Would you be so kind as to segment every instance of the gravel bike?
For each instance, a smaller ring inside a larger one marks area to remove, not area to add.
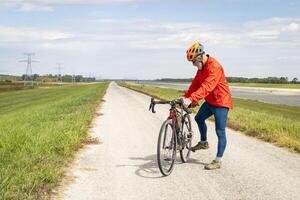
[[[151,102],[149,108],[153,112],[151,113],[156,113],[155,108],[155,104],[169,104],[171,107],[169,111],[169,115],[167,119],[162,123],[159,134],[157,148],[157,156],[158,166],[161,173],[165,176],[170,175],[173,169],[176,158],[176,152],[179,151],[181,160],[183,163],[187,162],[190,156],[190,150],[192,143],[193,134],[192,130],[190,117],[191,111],[183,106],[183,99],[177,99],[170,101],[155,101],[154,98],[151,98]]]

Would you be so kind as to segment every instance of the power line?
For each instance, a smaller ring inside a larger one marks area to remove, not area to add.
[[[32,56],[36,54],[33,53],[24,53],[25,56],[27,56],[27,60],[22,60],[18,62],[25,62],[27,63],[26,72],[24,83],[24,87],[27,83],[30,83],[32,87],[34,83],[33,82],[32,72],[32,68],[31,64],[34,62],[40,62],[38,61],[32,60]],[[27,81],[30,80],[30,82]]]

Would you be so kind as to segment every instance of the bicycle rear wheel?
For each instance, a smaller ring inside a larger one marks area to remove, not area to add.
[[[160,172],[165,176],[169,176],[173,169],[176,156],[176,140],[173,122],[171,119],[165,120],[161,127],[158,139],[157,150],[157,159]]]
[[[181,141],[184,145],[180,151],[180,156],[183,163],[187,162],[190,156],[192,141],[192,133],[191,124],[190,115],[186,114],[188,115],[185,115],[183,121],[185,123],[182,123],[182,141]]]

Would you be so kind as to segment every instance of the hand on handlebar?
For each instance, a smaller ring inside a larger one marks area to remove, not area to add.
[[[181,98],[183,101],[183,105],[186,109],[187,108],[191,105],[192,101],[188,98],[182,97]]]
[[[170,101],[160,100],[162,101],[155,101],[153,97],[151,99],[150,107],[149,105],[149,110],[153,111],[152,112],[152,113],[156,113],[155,109],[155,105],[158,104],[169,104],[173,106],[178,105],[182,106],[182,108],[187,112],[189,113],[192,112],[188,109],[198,105],[200,104],[196,104],[192,105],[192,103],[190,99],[189,98],[181,97],[181,98]]]

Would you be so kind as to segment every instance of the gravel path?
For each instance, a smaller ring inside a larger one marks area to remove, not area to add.
[[[213,123],[208,122],[208,140],[210,144],[210,149],[196,152],[191,155],[191,162],[182,164],[179,158],[171,175],[167,177],[162,177],[158,169],[156,161],[156,146],[159,128],[168,113],[168,106],[160,105],[156,107],[157,113],[153,114],[147,110],[150,102],[150,97],[118,86],[114,83],[111,83],[104,98],[105,100],[99,112],[103,114],[95,119],[91,133],[93,137],[98,137],[102,143],[97,145],[89,145],[79,153],[70,173],[77,178],[66,186],[57,199],[70,199],[95,200],[104,199],[121,200],[168,199],[172,200],[183,199],[207,199],[216,200],[220,199],[237,200],[256,199],[285,200],[292,199],[296,200],[300,199],[300,156],[256,139],[250,138],[227,128],[228,145],[224,155],[222,169],[211,171],[204,170],[204,164],[210,162],[216,155],[216,137]],[[199,133],[193,119],[193,129],[195,133],[194,144],[199,140]]]

